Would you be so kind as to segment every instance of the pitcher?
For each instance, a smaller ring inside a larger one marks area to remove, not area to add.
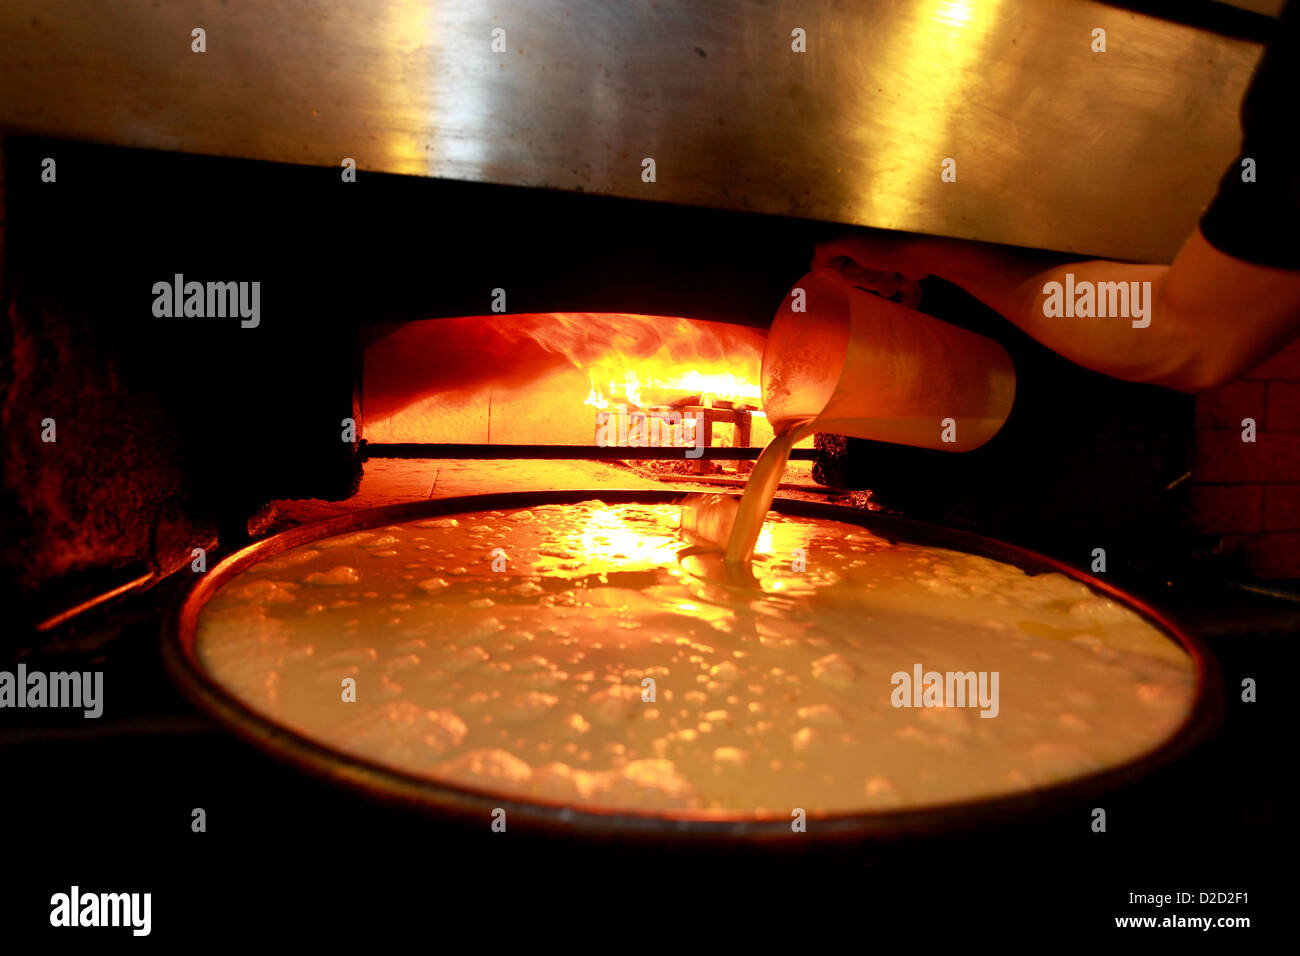
[[[768,334],[762,365],[763,408],[777,434],[803,423],[802,434],[819,431],[947,451],[968,451],[983,445],[1003,426],[1015,396],[1015,372],[1006,350],[996,342],[857,288],[832,269],[817,269],[801,278],[784,300]]]

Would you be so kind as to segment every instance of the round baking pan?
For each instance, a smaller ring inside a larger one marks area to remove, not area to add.
[[[831,520],[859,526],[886,539],[971,553],[1011,564],[1031,573],[1061,572],[1137,612],[1192,656],[1197,677],[1191,712],[1174,733],[1150,753],[1107,770],[1018,794],[922,808],[808,816],[806,832],[793,833],[789,817],[756,818],[737,811],[730,818],[713,813],[658,815],[654,813],[567,806],[507,798],[402,772],[330,749],[247,708],[206,674],[196,654],[197,624],[204,605],[224,584],[255,563],[317,539],[430,517],[596,500],[608,503],[668,504],[682,498],[682,492],[601,490],[506,493],[442,499],[361,511],[302,526],[262,540],[232,555],[201,576],[163,628],[162,653],[170,677],[191,702],[242,739],[294,767],[384,802],[478,828],[486,827],[496,807],[505,809],[511,832],[528,831],[571,837],[656,842],[675,839],[753,845],[889,843],[1020,822],[1028,817],[1081,804],[1136,781],[1185,754],[1219,725],[1223,708],[1221,680],[1214,660],[1203,644],[1148,604],[1095,576],[1038,553],[977,534],[893,516],[830,505],[777,498],[772,509],[783,514]]]

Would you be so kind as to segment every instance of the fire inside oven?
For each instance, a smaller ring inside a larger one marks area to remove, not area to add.
[[[663,475],[744,476],[773,433],[761,408],[760,376],[764,337],[761,330],[730,324],[668,317],[622,314],[556,313],[462,317],[413,322],[375,330],[364,352],[362,407],[368,456],[379,457],[390,446],[419,447],[426,457],[565,455],[577,458],[626,456],[639,470]],[[799,444],[811,449],[811,437]]]

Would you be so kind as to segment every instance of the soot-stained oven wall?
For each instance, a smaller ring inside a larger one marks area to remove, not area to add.
[[[6,163],[9,222],[4,351],[4,562],[18,588],[81,577],[119,581],[123,570],[167,572],[188,563],[191,547],[238,543],[252,513],[279,496],[341,497],[351,492],[357,473],[355,449],[340,440],[340,421],[351,414],[355,329],[348,314],[326,289],[332,269],[322,237],[333,216],[310,195],[311,174],[289,168],[9,138]],[[154,285],[180,274],[187,280],[259,283],[259,324],[245,329],[239,317],[166,319],[154,316]]]

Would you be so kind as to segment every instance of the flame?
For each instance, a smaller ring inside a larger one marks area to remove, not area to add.
[[[611,410],[619,405],[640,409],[682,404],[685,398],[708,406],[728,401],[753,407],[760,404],[760,373],[765,331],[721,322],[620,313],[541,313],[465,316],[369,326],[365,354],[364,400],[370,437],[377,441],[557,441],[586,444],[593,434],[590,410]],[[674,429],[673,443],[693,441],[689,424]]]
[[[687,396],[699,396],[703,407],[711,407],[715,401],[728,401],[736,405],[742,404],[757,407],[761,402],[761,389],[758,384],[732,372],[717,372],[707,373],[692,369],[674,374],[651,374],[643,381],[641,375],[634,369],[623,369],[621,379],[611,378],[603,387],[595,372],[590,373],[591,388],[584,403],[600,409],[608,408],[611,401],[636,407],[643,407],[655,403],[647,399],[643,392],[652,390],[662,393],[674,393],[672,397]]]
[[[697,394],[706,406],[720,400],[759,406],[762,392],[758,384],[764,335],[760,330],[709,321],[625,314],[550,313],[511,316],[499,327],[506,338],[525,339],[563,357],[589,376],[590,388],[584,404],[606,409],[611,402],[643,407]]]
[[[709,397],[731,401],[737,403],[747,400],[747,404],[759,405],[761,398],[761,389],[758,383],[729,372],[706,374],[695,370],[691,370],[665,386],[700,393],[702,397]]]
[[[610,380],[602,387],[595,373],[590,374],[591,389],[583,403],[601,409],[609,407],[611,401],[636,407],[645,407],[649,403],[643,396],[642,389],[685,395],[699,396],[703,407],[711,407],[715,401],[728,401],[736,405],[744,404],[757,407],[762,399],[760,386],[730,372],[702,373],[693,369],[676,375],[662,376],[652,375],[643,383],[635,370],[626,369],[622,381]]]

